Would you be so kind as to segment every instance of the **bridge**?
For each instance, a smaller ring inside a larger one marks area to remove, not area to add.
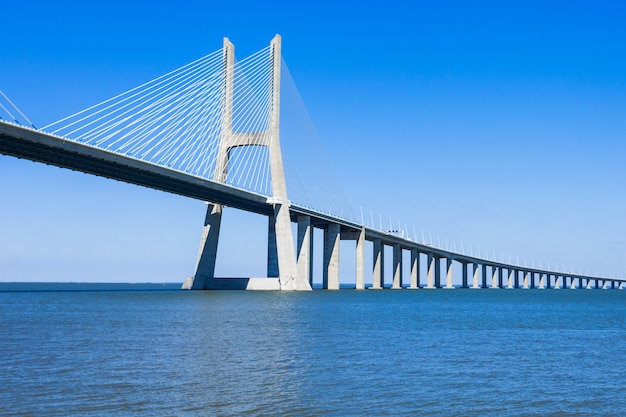
[[[219,289],[312,290],[313,274],[313,238],[315,228],[324,232],[322,284],[324,289],[339,289],[340,240],[352,240],[356,246],[355,289],[365,289],[365,241],[372,243],[372,290],[385,288],[385,247],[393,247],[391,289],[453,288],[453,264],[460,264],[462,273],[461,288],[622,288],[626,280],[516,265],[436,247],[390,230],[380,230],[348,217],[345,203],[331,185],[325,182],[325,172],[316,165],[309,165],[298,175],[288,175],[281,140],[285,130],[281,122],[281,81],[286,70],[281,52],[281,38],[277,35],[268,47],[240,61],[235,60],[234,45],[226,38],[222,49],[120,95],[40,129],[0,119],[0,153],[147,187],[208,202],[194,276],[186,279],[182,288],[198,290]],[[234,208],[268,217],[267,278],[217,278],[215,272],[222,214],[225,208]],[[409,283],[403,282],[403,255],[410,253]],[[297,235],[293,234],[292,223],[297,223]],[[425,261],[426,277],[420,276]]]

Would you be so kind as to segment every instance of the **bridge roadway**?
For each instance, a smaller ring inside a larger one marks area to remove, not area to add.
[[[393,247],[392,288],[402,288],[402,251],[407,250],[411,252],[410,279],[409,288],[452,288],[452,261],[460,262],[463,272],[462,287],[470,288],[470,277],[472,281],[471,288],[574,288],[577,280],[579,288],[595,286],[615,288],[622,285],[626,280],[606,277],[594,277],[571,273],[551,271],[498,262],[438,248],[390,233],[363,226],[359,224],[295,205],[290,205],[291,220],[299,225],[299,248],[303,243],[302,227],[318,228],[325,230],[324,269],[323,287],[331,289],[339,289],[339,240],[355,240],[357,244],[357,262],[356,289],[364,288],[364,241],[372,241],[374,247],[372,288],[384,288],[384,245]],[[273,213],[273,199],[262,195],[223,184],[99,148],[87,145],[34,129],[0,120],[0,154],[11,156],[91,174],[243,210],[268,216]],[[420,278],[420,260],[426,256],[427,281],[423,287]],[[445,286],[441,282],[441,260],[445,260]],[[312,257],[312,233],[309,233],[309,253]],[[311,259],[305,259],[310,272]],[[473,266],[470,276],[469,265]],[[503,276],[506,270],[509,276]]]

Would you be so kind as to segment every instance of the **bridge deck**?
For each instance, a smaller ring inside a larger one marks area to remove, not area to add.
[[[173,170],[104,150],[64,139],[50,134],[0,121],[0,154],[8,155],[91,174],[172,193],[205,201],[209,201],[244,210],[267,215],[272,212],[272,207],[267,202],[267,198],[263,196]]]
[[[146,162],[98,148],[86,145],[33,129],[5,122],[0,120],[0,154],[7,155],[91,174],[146,187],[264,215],[273,214],[273,204],[264,196]],[[517,266],[458,253],[421,243],[393,234],[371,228],[365,227],[365,239],[371,241],[379,239],[386,245],[398,244],[404,249],[416,249],[422,253],[429,253],[438,258],[445,258],[466,264],[477,264],[506,269],[522,270],[531,273],[546,273],[564,275],[574,278],[585,278],[622,282],[626,280],[606,277],[588,277],[582,274],[546,271],[542,269]],[[324,229],[329,224],[340,224],[342,238],[353,239],[356,233],[363,228],[360,224],[297,206],[290,206],[292,220],[297,221],[298,214],[311,216],[311,225]]]

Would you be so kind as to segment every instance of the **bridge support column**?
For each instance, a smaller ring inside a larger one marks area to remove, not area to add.
[[[372,289],[379,289],[383,288],[384,280],[384,246],[381,239],[374,239],[373,244],[373,266]]]
[[[479,264],[475,263],[473,263],[473,284],[471,288],[474,289],[480,289],[479,282],[479,270],[480,272]]]
[[[356,280],[355,287],[360,290],[365,288],[364,266],[365,258],[365,227],[362,227],[359,232],[356,244]]]
[[[437,288],[441,288],[441,258],[435,256],[435,261],[434,265],[435,267],[434,271],[435,277],[434,276],[435,283],[435,287]]]
[[[446,275],[446,284],[445,288],[448,289],[454,289],[453,282],[453,268],[452,262],[454,261],[450,258],[446,258],[446,264],[447,268]]]
[[[218,243],[222,214],[222,205],[208,203],[204,224],[194,277],[190,280],[186,280],[182,288],[187,289],[199,290],[210,289],[214,276]]]
[[[330,223],[324,231],[324,235],[325,239],[324,244],[324,254],[323,277],[323,285],[324,289],[339,289],[339,259],[340,237],[340,224]]]
[[[312,287],[313,271],[313,229],[311,225],[311,220],[310,216],[298,215],[298,222],[297,263],[298,275],[307,280]]]
[[[277,248],[276,225],[276,221],[275,216],[272,215],[268,217],[268,240],[267,267],[267,277],[279,277],[278,249]]]
[[[410,284],[409,288],[414,289],[418,289],[420,286],[420,255],[417,249],[413,248],[410,250],[411,256],[411,267]]]
[[[525,271],[524,274],[523,285],[523,289],[529,289],[530,274],[532,274],[528,271]]]
[[[514,270],[511,268],[509,268],[508,271],[509,272],[507,284],[507,289],[513,289],[514,287]]]
[[[482,283],[481,287],[483,288],[487,288],[487,266],[488,265],[484,264],[482,266]]]
[[[428,253],[427,256],[428,271],[427,272],[427,284],[425,288],[429,289],[433,289],[436,288],[435,285],[435,273],[436,265],[438,261],[434,256],[432,253]]]
[[[220,140],[213,180],[222,183],[227,182],[230,150],[237,147],[254,146],[268,146],[273,204],[273,215],[269,218],[268,237],[268,277],[278,277],[277,287],[283,290],[311,290],[309,279],[305,276],[300,276],[291,225],[289,206],[280,142],[280,91],[282,58],[281,53],[281,37],[276,35],[270,45],[270,73],[271,103],[267,130],[262,132],[236,132],[233,128],[233,113],[235,96],[234,85],[235,78],[234,59],[234,45],[224,38],[223,65],[222,71],[223,99]],[[201,289],[213,289],[217,281],[214,277],[215,258],[222,207],[211,206],[211,215],[207,214],[196,272],[192,283],[185,283],[184,288]],[[264,282],[248,280],[233,280],[220,282],[221,288],[258,289],[274,289],[275,279]],[[269,144],[263,136],[269,132]]]
[[[498,276],[499,272],[499,268],[495,266],[492,266],[492,277],[491,288],[494,289],[498,289],[499,287]]]
[[[399,243],[393,244],[393,278],[392,289],[402,289],[402,249]]]
[[[546,276],[546,289],[551,289],[551,274],[547,273]]]
[[[462,262],[462,288],[468,288],[468,272],[469,264],[464,262],[463,264]]]
[[[574,289],[578,288],[576,286],[576,279],[575,277],[571,277],[570,280],[570,289]]]
[[[540,272],[539,275],[539,289],[545,289],[545,274],[544,274]]]

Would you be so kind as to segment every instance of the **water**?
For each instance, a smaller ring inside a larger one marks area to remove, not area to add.
[[[191,416],[224,415],[382,415],[458,415],[499,416],[624,415],[626,411],[624,359],[626,355],[626,290],[519,290],[317,291],[310,293],[240,292],[189,292],[172,290],[170,286],[157,291],[121,291],[7,292],[0,292],[0,416],[97,416],[120,415]]]

